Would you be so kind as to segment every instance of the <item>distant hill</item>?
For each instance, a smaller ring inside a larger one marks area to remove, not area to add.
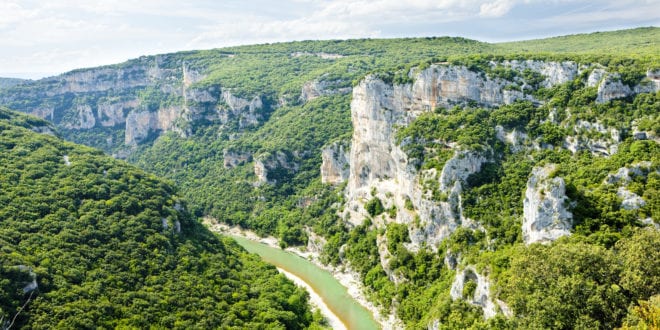
[[[496,43],[497,48],[504,53],[545,53],[599,54],[622,55],[634,57],[656,55],[660,44],[660,28],[656,27],[644,27],[633,29],[561,36],[541,39],[512,42]]]
[[[12,87],[22,83],[28,82],[31,81],[26,79],[12,78],[4,78],[0,77],[0,89]]]

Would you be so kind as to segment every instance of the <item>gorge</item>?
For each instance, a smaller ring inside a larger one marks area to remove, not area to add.
[[[77,70],[43,80],[16,82],[0,89],[0,104],[42,118],[32,129],[93,147],[172,182],[186,203],[191,219],[210,219],[276,238],[280,248],[298,250],[328,269],[341,270],[355,278],[384,328],[442,329],[465,328],[610,328],[641,324],[640,309],[654,304],[660,291],[659,197],[660,181],[660,28],[644,28],[544,39],[545,51],[529,52],[529,46],[539,41],[494,44],[452,37],[381,40],[306,41],[146,56],[113,66]],[[168,214],[151,219],[171,231],[178,227],[168,216],[177,212],[174,199],[158,210]],[[77,157],[67,154],[61,156],[63,167],[76,167]],[[92,196],[76,196],[74,205],[84,205]],[[39,268],[45,261],[37,257],[30,265]],[[240,301],[241,285],[231,286]],[[309,317],[301,327],[318,325]],[[246,289],[246,298],[260,294]]]

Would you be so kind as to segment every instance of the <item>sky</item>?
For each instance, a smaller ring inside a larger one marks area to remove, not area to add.
[[[33,79],[62,73],[73,69],[117,63],[141,56],[179,51],[298,40],[448,36],[458,36],[490,42],[521,40],[570,34],[649,26],[660,26],[660,0],[359,0],[53,0],[0,0],[0,77],[16,77]]]

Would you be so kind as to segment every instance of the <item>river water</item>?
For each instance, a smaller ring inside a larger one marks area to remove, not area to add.
[[[319,294],[325,303],[334,314],[338,316],[348,329],[358,329],[360,330],[379,329],[379,327],[368,310],[358,303],[348,294],[347,289],[338,282],[328,271],[321,269],[312,263],[299,256],[292,253],[241,237],[231,235],[239,244],[249,252],[259,254],[264,261],[284,270],[291,273],[300,278],[313,288],[314,291]]]

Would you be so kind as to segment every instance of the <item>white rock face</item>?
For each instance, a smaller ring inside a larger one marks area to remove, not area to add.
[[[222,99],[226,105],[218,108],[218,113],[223,122],[227,122],[232,118],[238,118],[240,128],[244,128],[257,126],[263,118],[262,117],[259,112],[264,106],[260,96],[256,96],[249,100],[237,97],[229,90],[223,89],[221,95]]]
[[[464,69],[458,69],[450,75],[455,78],[450,87],[438,87],[439,81],[449,81],[440,79],[437,75],[448,74],[452,69],[433,67],[418,74],[415,84],[391,86],[369,75],[353,91],[353,99],[351,103],[352,119],[354,129],[350,154],[350,168],[346,192],[347,202],[344,216],[354,224],[359,224],[368,214],[362,205],[371,198],[372,188],[376,188],[377,194],[386,208],[394,206],[399,210],[394,221],[411,225],[418,216],[420,227],[411,228],[412,250],[424,243],[433,248],[461,225],[460,204],[461,181],[479,169],[486,158],[475,153],[467,152],[457,152],[442,172],[428,171],[420,174],[408,161],[407,156],[396,143],[394,134],[396,125],[406,125],[418,115],[435,107],[437,103],[464,100],[475,90],[460,82],[459,73],[464,73],[475,79],[482,79]],[[436,180],[441,186],[442,193],[447,197],[445,201],[435,201],[419,182],[425,180]],[[414,206],[414,210],[407,210],[405,206],[408,199]],[[447,89],[451,87],[464,86],[462,91]],[[482,97],[482,93],[473,93],[475,97]]]
[[[139,103],[137,99],[126,101],[108,101],[98,104],[97,113],[97,117],[102,127],[112,127],[126,122],[126,117],[125,113],[127,113],[131,110],[136,108]]]
[[[223,152],[223,166],[228,169],[244,164],[252,160],[252,154],[248,152],[242,152],[224,149]]]
[[[321,96],[331,95],[335,95],[339,94],[341,95],[350,93],[352,89],[351,87],[337,87],[343,81],[334,81],[314,80],[305,83],[302,88],[300,97],[303,102],[306,102],[312,100]]]
[[[583,150],[589,150],[593,155],[608,156],[615,154],[618,150],[618,146],[621,141],[621,135],[618,129],[606,126],[599,122],[591,122],[582,120],[578,120],[572,128],[574,135],[567,136],[562,144],[564,148],[574,153]],[[594,133],[598,133],[602,136],[596,138],[592,137]]]
[[[598,87],[598,92],[596,102],[601,103],[605,103],[612,100],[625,97],[632,94],[632,89],[628,86],[622,83],[618,74],[608,74],[601,82]]]
[[[516,60],[506,61],[502,63],[505,66],[521,72],[527,69],[540,73],[545,76],[545,78],[541,85],[544,87],[550,87],[573,80],[579,72],[577,63],[571,61],[559,62],[550,62],[531,60],[520,61]]]
[[[64,127],[70,129],[89,129],[94,127],[96,123],[96,120],[90,105],[85,104],[83,105],[78,105],[75,110],[75,116],[73,121],[65,123]]]
[[[643,176],[645,177],[651,172],[652,162],[648,161],[643,161],[624,167],[618,169],[616,173],[610,174],[605,179],[604,184],[609,184],[618,185],[617,192],[617,197],[621,198],[622,202],[620,207],[626,210],[636,210],[645,206],[646,202],[642,197],[627,189],[628,184],[633,181],[634,177],[639,176]],[[643,221],[645,219],[639,219]]]
[[[623,167],[618,169],[616,173],[612,174],[608,174],[605,180],[605,184],[619,184],[625,186],[630,182],[634,176],[640,176],[647,175],[652,165],[651,161],[643,161],[631,165],[627,167]]]
[[[322,183],[331,184],[333,185],[341,183],[347,180],[349,176],[349,148],[342,143],[336,142],[323,148],[321,154],[322,158],[321,173],[321,177]]]
[[[495,127],[496,133],[496,138],[502,142],[506,143],[511,145],[513,151],[515,152],[520,151],[529,140],[528,135],[514,128],[512,131],[506,131],[502,126],[498,125]]]
[[[621,208],[628,210],[636,210],[646,205],[646,201],[636,194],[628,190],[624,187],[619,187],[617,191],[617,196],[622,199]]]
[[[337,59],[345,57],[343,56],[345,55],[331,53],[319,52],[315,53],[305,52],[295,52],[290,54],[291,57],[315,56],[319,57],[323,59],[333,60]]]
[[[455,183],[466,180],[469,175],[479,172],[482,164],[486,162],[486,158],[478,154],[471,152],[460,152],[446,162],[442,170],[440,177],[440,188],[442,191],[446,191],[454,187]]]
[[[454,281],[450,290],[450,295],[453,300],[464,299],[469,303],[481,307],[484,313],[484,318],[488,319],[493,317],[498,314],[498,309],[503,311],[505,315],[510,313],[509,307],[503,302],[497,299],[495,303],[490,296],[490,282],[487,276],[480,275],[473,266],[469,266],[461,271],[457,272]],[[463,291],[465,284],[470,281],[477,283],[473,295],[468,297],[463,297]]]
[[[595,68],[589,75],[587,81],[587,86],[590,87],[594,87],[599,86],[600,83],[602,79],[606,74],[605,70],[601,68]]]
[[[622,98],[641,93],[654,93],[660,90],[660,76],[657,71],[648,70],[646,74],[646,78],[639,84],[633,88],[622,83],[620,79],[620,75],[617,73],[607,73],[598,86],[598,92],[596,102],[601,103],[605,103],[618,98]]]
[[[550,174],[556,169],[556,165],[548,165],[541,168],[535,168],[532,172],[527,184],[524,202],[524,217],[522,226],[523,238],[526,244],[530,244],[538,242],[543,243],[551,242],[562,236],[570,235],[570,230],[572,227],[572,213],[566,209],[568,199],[565,194],[565,184],[563,179],[559,177],[550,178]]]
[[[299,164],[295,162],[292,156],[279,151],[274,154],[265,154],[257,156],[254,165],[254,172],[257,177],[257,181],[254,185],[260,185],[265,183],[274,184],[278,180],[269,178],[269,173],[276,170],[284,170],[292,172],[297,172],[299,169]]]
[[[52,106],[47,106],[43,105],[35,108],[32,111],[28,112],[32,115],[48,120],[52,122],[54,119],[54,107]]]
[[[156,112],[144,111],[136,111],[129,113],[126,119],[125,142],[126,145],[136,145],[148,137],[149,134],[156,131],[165,131],[173,129],[175,121],[185,110],[181,107],[172,106],[174,107],[162,108],[158,109]]]

